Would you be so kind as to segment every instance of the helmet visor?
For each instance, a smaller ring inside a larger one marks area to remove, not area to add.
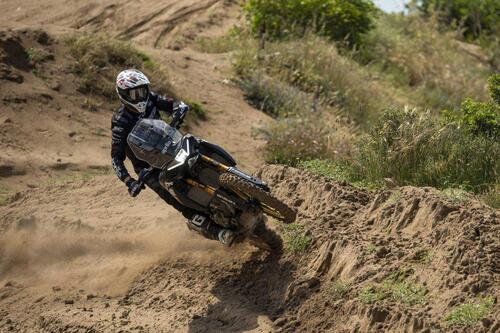
[[[121,90],[120,92],[123,98],[125,98],[128,102],[136,104],[137,103],[143,102],[147,100],[149,93],[149,91],[148,86],[140,86],[142,87],[138,87],[125,90]]]

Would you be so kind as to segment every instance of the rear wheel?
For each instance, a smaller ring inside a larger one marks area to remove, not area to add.
[[[273,196],[268,192],[267,192],[248,181],[230,173],[222,173],[219,178],[219,183],[221,186],[232,190],[238,194],[242,193],[247,196],[260,202],[261,207],[265,213],[278,219],[286,223],[293,223],[296,218],[296,212],[278,199]]]

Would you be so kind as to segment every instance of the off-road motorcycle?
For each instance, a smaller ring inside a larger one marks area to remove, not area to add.
[[[220,226],[232,229],[237,234],[236,243],[246,240],[258,248],[270,251],[280,246],[282,240],[266,226],[266,214],[286,223],[293,223],[296,217],[295,211],[273,196],[268,185],[259,179],[236,168],[236,162],[231,155],[219,146],[189,134],[182,135],[179,129],[189,109],[185,103],[179,103],[174,109],[173,117],[169,124],[159,119],[140,119],[127,138],[128,143],[135,156],[152,166],[139,172],[139,181],[143,181],[154,168],[161,170],[159,178],[160,184],[166,189],[183,205],[207,214]]]

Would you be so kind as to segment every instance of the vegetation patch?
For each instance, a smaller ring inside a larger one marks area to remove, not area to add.
[[[288,117],[309,112],[313,106],[313,102],[309,95],[290,85],[269,77],[264,74],[256,73],[256,74],[241,81],[240,86],[248,103],[258,109],[275,118],[280,117]]]
[[[376,10],[372,2],[367,0],[285,0],[281,1],[269,0],[249,0],[244,7],[247,17],[254,33],[263,36],[274,38],[282,38],[292,35],[302,35],[311,30],[315,33],[339,41],[347,41],[352,45],[360,40],[361,35],[369,30],[372,26],[372,17]]]
[[[412,276],[415,270],[411,269],[402,269],[392,273],[383,281],[381,285],[373,285],[365,287],[358,295],[361,302],[368,304],[375,303],[384,299],[391,299],[397,302],[406,304],[411,306],[414,305],[425,304],[428,297],[428,293],[427,289],[418,283]]]
[[[351,285],[348,283],[340,279],[339,279],[333,282],[332,283],[329,289],[330,291],[331,295],[335,300],[344,298],[351,289]]]
[[[34,48],[29,48],[27,51],[28,58],[32,64],[36,65],[44,62],[50,60],[54,60],[54,55],[42,49],[32,47]]]
[[[450,325],[465,325],[467,326],[476,324],[480,320],[489,314],[493,307],[494,303],[493,297],[486,297],[486,298],[474,301],[470,301],[466,303],[458,305],[445,317],[445,321]]]
[[[148,56],[135,48],[130,44],[126,42],[94,35],[85,35],[77,37],[69,38],[66,43],[69,45],[71,54],[75,60],[71,68],[79,79],[79,85],[78,90],[83,93],[87,93],[103,96],[109,99],[116,99],[115,84],[116,75],[123,69],[134,68],[142,71],[147,75],[156,91],[161,94],[175,95],[165,72]]]
[[[375,286],[367,286],[361,290],[358,296],[359,296],[360,301],[366,304],[372,304],[382,300],[386,297],[385,293],[382,290]]]
[[[211,37],[201,37],[197,38],[195,46],[197,51],[205,53],[225,53],[233,51],[239,48],[239,31],[236,29],[232,29],[228,35]]]
[[[313,239],[305,233],[303,226],[296,223],[291,223],[293,224],[284,225],[284,238],[287,250],[292,253],[295,254],[305,251],[310,244]]]
[[[11,188],[5,185],[0,185],[0,206],[2,206],[8,204],[13,193]]]

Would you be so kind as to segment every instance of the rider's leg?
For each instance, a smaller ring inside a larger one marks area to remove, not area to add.
[[[193,217],[187,220],[187,225],[190,230],[193,230],[198,232],[208,239],[216,239],[225,245],[229,246],[233,243],[235,236],[234,232],[228,229],[223,228],[217,224],[207,216],[200,214],[195,214]]]
[[[154,191],[168,204],[172,206],[182,214],[187,220],[187,225],[190,230],[195,230],[207,238],[218,240],[225,245],[230,246],[234,239],[234,234],[231,230],[223,228],[206,216],[202,215],[197,211],[181,204],[165,189],[161,185],[158,180],[159,172],[154,171],[145,181],[146,185]]]

